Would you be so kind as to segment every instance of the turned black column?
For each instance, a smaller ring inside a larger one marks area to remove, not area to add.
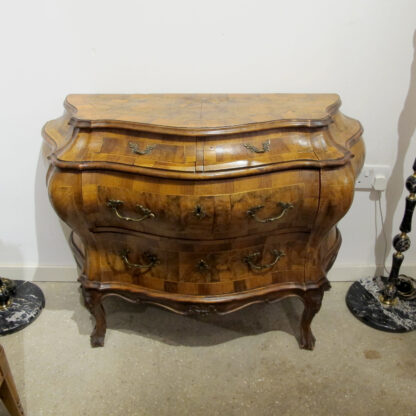
[[[406,187],[410,194],[406,199],[405,213],[400,226],[401,233],[396,235],[393,239],[393,246],[397,252],[393,253],[391,272],[385,284],[385,287],[380,297],[381,302],[387,305],[390,305],[396,302],[398,289],[400,284],[399,273],[404,257],[403,253],[410,248],[410,240],[408,233],[411,231],[412,219],[416,202],[416,158],[413,165],[413,175],[409,176],[406,181]],[[406,288],[403,286],[402,290]]]

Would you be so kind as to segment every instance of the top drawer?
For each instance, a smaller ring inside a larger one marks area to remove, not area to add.
[[[86,171],[91,170],[112,171],[145,175],[162,178],[196,180],[206,180],[248,176],[268,172],[295,169],[325,168],[346,165],[354,154],[349,150],[360,140],[362,128],[359,122],[344,116],[338,111],[340,100],[336,94],[220,94],[100,95],[72,95],[67,97],[64,116],[46,123],[43,129],[43,135],[51,150],[48,156],[52,164],[61,169]],[[353,164],[358,171],[361,160]]]
[[[284,163],[307,161],[317,161],[318,159],[313,143],[311,139],[312,135],[305,132],[305,130],[283,129],[274,129],[274,130],[246,133],[235,134],[231,136],[227,136],[208,138],[203,139],[203,158],[204,172],[226,171],[236,169],[252,168],[274,164],[278,165]],[[331,153],[331,157],[336,157],[339,155]]]
[[[110,227],[178,238],[203,239],[217,239],[230,238],[266,232],[285,231],[309,231],[313,224],[319,201],[319,170],[294,170],[241,178],[212,181],[179,181],[116,173],[82,172],[82,192],[83,210],[91,229],[97,231]]]
[[[191,137],[179,137],[172,135],[165,135],[142,132],[136,132],[113,129],[81,129],[78,133],[77,138],[59,154],[59,160],[64,161],[81,160],[85,163],[92,162],[106,162],[124,165],[176,171],[195,172],[196,156],[196,139]]]

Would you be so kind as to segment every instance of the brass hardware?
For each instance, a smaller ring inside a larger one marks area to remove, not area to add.
[[[244,147],[250,151],[256,153],[265,153],[270,151],[270,140],[268,140],[262,143],[262,149],[259,149],[253,145],[247,143],[243,144]]]
[[[121,220],[136,222],[140,222],[148,218],[154,218],[155,214],[149,209],[139,204],[136,205],[136,210],[142,213],[143,215],[142,217],[138,218],[133,218],[122,215],[119,211],[119,208],[123,206],[124,202],[120,200],[108,200],[107,202],[107,206],[113,210],[118,218],[123,219]]]
[[[379,297],[380,302],[384,305],[387,306],[393,306],[397,304],[398,300],[398,298],[397,297],[390,299],[383,296],[383,294],[380,294]]]
[[[280,219],[286,214],[288,210],[293,208],[293,204],[289,203],[282,202],[278,202],[278,206],[282,208],[282,211],[279,216],[262,219],[261,219],[256,216],[257,212],[263,208],[264,208],[264,205],[259,205],[251,208],[247,211],[247,215],[251,216],[253,218],[258,222],[263,223],[267,223],[275,221]]]
[[[15,281],[12,280],[7,278],[1,277],[0,278],[0,287],[6,287],[7,290],[13,295],[17,294],[16,293],[16,285]]]
[[[133,153],[140,155],[146,155],[151,153],[156,146],[157,145],[147,145],[145,149],[142,151],[139,150],[139,145],[135,143],[131,142],[128,143],[130,149],[134,152]]]
[[[12,298],[9,299],[5,302],[7,303],[4,303],[0,304],[0,310],[4,310],[8,308],[9,308],[12,303]],[[0,292],[1,294],[1,290]]]
[[[258,265],[253,262],[260,256],[260,252],[254,252],[243,258],[243,260],[252,270],[259,271],[271,268],[278,262],[281,257],[285,256],[285,253],[274,249],[270,251],[275,257],[275,258],[271,263],[263,265]]]
[[[127,257],[130,251],[127,249],[125,249],[121,251],[120,255],[123,261],[127,267],[135,269],[149,269],[160,263],[160,262],[156,255],[151,254],[147,252],[146,251],[143,255],[149,263],[147,264],[141,264],[131,263]]]
[[[388,283],[384,288],[383,292],[378,297],[383,306],[390,307],[396,305],[398,301],[397,294],[397,289],[395,283]],[[397,254],[401,254],[399,253],[394,253]]]
[[[202,219],[208,216],[203,207],[198,204],[197,204],[194,209],[193,212],[194,216],[198,218],[198,219]]]
[[[202,259],[200,259],[196,266],[199,272],[203,272],[211,270],[210,269],[210,268],[206,261]]]
[[[12,280],[6,278],[0,277],[0,310],[4,310],[8,308],[13,302],[14,295],[16,294],[16,283]]]

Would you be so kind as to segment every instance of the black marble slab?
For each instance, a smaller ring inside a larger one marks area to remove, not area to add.
[[[5,309],[0,310],[0,335],[6,335],[21,330],[37,318],[45,305],[45,298],[40,288],[34,284],[30,282],[19,280],[15,280],[16,286],[16,293],[13,297],[11,305]]]
[[[392,332],[407,332],[416,329],[416,300],[403,300],[399,298],[397,302],[394,306],[384,306],[379,299],[381,289],[377,278],[365,278],[353,283],[346,295],[346,302],[349,309],[353,315],[366,324],[372,327],[383,331]]]

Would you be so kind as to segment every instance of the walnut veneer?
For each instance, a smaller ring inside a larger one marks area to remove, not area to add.
[[[0,344],[0,400],[2,400],[5,408],[6,408],[11,416],[24,416],[25,414],[16,387],[9,365],[4,349]]]
[[[264,94],[202,95],[156,95],[71,95],[66,98],[64,116],[45,124],[43,135],[49,147],[48,187],[51,201],[57,213],[73,230],[71,245],[82,272],[80,278],[86,305],[97,320],[92,336],[92,346],[103,345],[106,327],[102,299],[112,294],[131,301],[155,304],[181,314],[212,313],[225,314],[257,302],[268,302],[289,296],[299,296],[306,305],[301,323],[300,347],[312,349],[315,341],[310,328],[311,320],[320,307],[324,291],[330,287],[325,275],[335,259],[341,240],[336,224],[347,212],[352,201],[355,179],[365,159],[361,123],[340,114],[340,98],[334,94]]]

